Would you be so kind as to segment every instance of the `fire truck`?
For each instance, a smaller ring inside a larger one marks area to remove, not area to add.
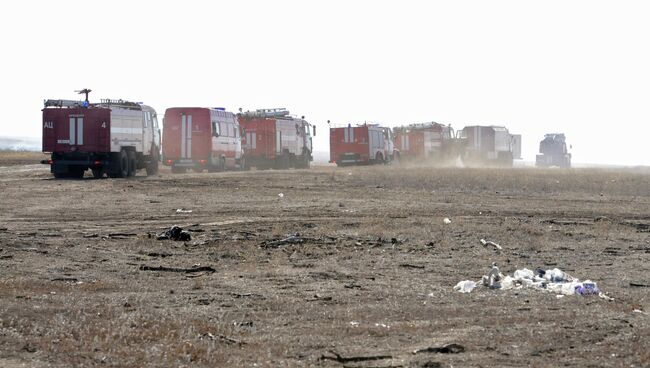
[[[407,161],[423,161],[441,162],[456,158],[460,154],[459,149],[453,128],[449,125],[444,125],[434,122],[413,124],[394,128],[395,146],[400,155],[400,159]]]
[[[246,169],[246,162],[242,150],[240,125],[234,114],[222,108],[174,107],[166,110],[163,122],[163,164],[171,167],[172,173],[184,173],[188,168],[200,173],[206,169],[210,172],[223,171],[229,169]]]
[[[399,151],[395,149],[392,132],[390,128],[380,126],[379,124],[365,124],[354,126],[350,124],[346,127],[330,127],[330,162],[335,163],[339,166],[356,165],[383,164],[399,159]]]
[[[502,166],[513,166],[513,159],[521,159],[521,135],[514,135],[509,133],[508,129],[502,126],[467,126],[460,131],[459,137],[463,140],[464,150],[462,157],[465,163],[474,164],[482,164]]]
[[[567,151],[566,139],[564,133],[552,133],[545,135],[544,139],[540,142],[540,146],[539,150],[540,154],[536,156],[536,166],[541,167],[549,167],[554,166],[566,168],[571,167],[571,154]]]
[[[152,175],[158,173],[160,134],[155,110],[147,105],[121,100],[102,99],[100,103],[90,103],[88,99],[89,88],[77,92],[85,95],[85,101],[80,101],[57,99],[49,99],[44,102],[43,117],[42,152],[51,154],[51,158],[41,162],[50,165],[51,172],[55,178],[82,178],[86,170],[90,169],[95,178],[106,176],[118,178],[135,176],[137,169],[146,169],[147,175]]]
[[[309,168],[312,160],[312,130],[315,137],[316,128],[304,120],[304,116],[300,118],[291,116],[289,111],[283,108],[275,109],[259,109],[254,111],[240,112],[238,116],[239,123],[242,128],[242,144],[248,165],[262,170],[272,168],[278,169],[297,168]]]

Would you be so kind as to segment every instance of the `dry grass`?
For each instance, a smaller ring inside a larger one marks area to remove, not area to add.
[[[43,160],[49,159],[49,155],[44,154],[41,152],[30,151],[14,150],[0,150],[0,166],[28,165],[33,164],[40,164],[40,161]]]
[[[637,224],[650,223],[650,191],[647,174],[632,171],[439,169],[402,167],[322,168],[308,170],[175,175],[127,180],[48,181],[47,174],[15,174],[11,186],[0,180],[6,198],[0,205],[4,230],[0,232],[0,266],[6,270],[0,283],[0,355],[29,365],[92,366],[342,366],[318,358],[332,349],[344,356],[393,355],[392,359],[357,365],[421,367],[427,361],[441,362],[445,366],[529,366],[572,365],[640,366],[650,358],[643,344],[650,336],[648,320],[632,309],[650,310],[646,289],[629,287],[629,281],[644,281],[650,253],[650,237]],[[618,300],[609,303],[597,298],[565,297],[525,290],[497,292],[481,289],[466,295],[454,292],[451,287],[460,280],[481,278],[493,260],[508,274],[521,267],[561,268],[580,278],[591,278]],[[192,242],[155,241],[145,235],[175,224],[192,228]],[[212,266],[217,272],[195,276],[181,273],[140,271],[140,264],[171,267]],[[412,350],[449,343],[463,344],[467,352],[453,355],[413,355]],[[261,244],[298,232],[305,241],[266,249]],[[505,249],[499,254],[478,244],[481,237],[499,242]],[[112,232],[138,233],[125,239],[101,237]],[[192,208],[192,214],[177,215],[175,208]]]

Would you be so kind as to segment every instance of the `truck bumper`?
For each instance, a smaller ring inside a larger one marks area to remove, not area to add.
[[[50,160],[42,160],[41,164],[49,164],[51,173],[62,173],[64,174],[70,172],[71,167],[72,168],[80,169],[78,168],[89,169],[103,167],[110,167],[111,163],[109,154],[103,155],[104,154],[99,155],[91,153],[87,153],[81,154],[53,153]]]

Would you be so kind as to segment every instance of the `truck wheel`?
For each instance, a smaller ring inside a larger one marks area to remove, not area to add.
[[[392,163],[398,165],[401,163],[401,160],[399,152],[395,152],[393,155]]]
[[[146,172],[148,176],[154,175],[158,174],[159,168],[159,159],[158,150],[156,147],[152,147],[152,152],[150,156],[150,160],[146,167]]]
[[[78,167],[71,167],[69,170],[69,177],[79,179],[83,178],[85,171],[85,169]]]
[[[377,153],[375,159],[375,163],[378,164],[382,164],[384,163],[384,159],[382,154],[381,153]]]
[[[122,178],[124,178],[128,176],[129,172],[129,159],[126,151],[122,150],[121,150],[118,158],[119,162],[119,169],[117,177]]]
[[[213,165],[208,166],[208,171],[211,172],[222,172],[226,170],[226,161],[225,157],[220,157],[217,162]]]
[[[302,156],[300,166],[302,168],[309,169],[310,167],[310,163],[309,156],[305,154],[305,155]]]
[[[285,170],[283,169],[288,169],[290,166],[290,161],[287,155],[282,155],[282,156],[276,159],[276,169]]]
[[[128,177],[132,177],[136,175],[137,165],[136,155],[134,151],[130,150],[127,152],[128,160]]]
[[[172,166],[171,168],[171,172],[176,174],[185,173],[186,169],[181,167],[176,166]]]
[[[93,178],[97,179],[101,179],[103,176],[104,172],[102,168],[94,168],[92,169],[91,169],[93,176]]]

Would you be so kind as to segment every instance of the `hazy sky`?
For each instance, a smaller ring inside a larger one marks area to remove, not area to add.
[[[29,1],[3,2],[0,11],[0,103],[4,117],[0,122],[0,136],[41,136],[41,103],[48,98],[77,98],[74,89],[92,88],[91,99],[120,98],[148,103],[162,115],[171,106],[223,106],[230,110],[284,107],[318,125],[315,150],[328,151],[329,143],[326,120],[338,123],[374,121],[391,125],[430,121],[449,123],[455,128],[478,124],[506,125],[512,133],[522,133],[524,159],[533,161],[544,132],[564,132],[573,147],[574,162],[613,164],[650,165],[650,1],[390,1],[168,1]]]

